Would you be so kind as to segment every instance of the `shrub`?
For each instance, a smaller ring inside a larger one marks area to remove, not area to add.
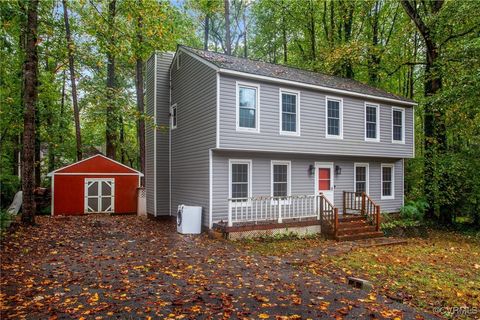
[[[8,207],[13,200],[15,195],[20,189],[20,179],[16,176],[8,174],[2,174],[0,177],[0,202],[3,208]]]
[[[401,207],[400,212],[400,217],[403,219],[407,220],[422,221],[426,210],[429,206],[429,204],[423,199],[419,199],[415,201],[408,201],[405,205]]]
[[[1,236],[4,232],[10,225],[14,218],[14,217],[5,210],[0,210],[0,234]]]

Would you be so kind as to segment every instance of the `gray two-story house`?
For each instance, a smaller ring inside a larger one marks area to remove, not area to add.
[[[414,110],[415,102],[353,80],[332,76],[180,46],[175,53],[156,53],[147,61],[146,92],[147,114],[153,118],[146,125],[147,157],[146,170],[147,212],[153,216],[176,215],[178,204],[203,207],[202,221],[205,228],[222,227],[229,232],[238,231],[311,228],[321,227],[339,239],[353,239],[355,234],[379,235],[379,212],[398,212],[403,203],[404,185],[404,159],[414,157]]]

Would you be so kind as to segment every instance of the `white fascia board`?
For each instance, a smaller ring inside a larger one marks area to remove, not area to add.
[[[52,177],[54,173],[55,174],[72,174],[72,173],[63,173],[57,172],[73,166],[97,157],[101,157],[115,163],[116,164],[126,168],[132,171],[133,171],[133,173],[129,173],[127,174],[133,175],[137,175],[143,176],[143,173],[117,161],[107,157],[102,154],[97,154],[92,156],[73,163],[64,167],[55,170],[47,174],[48,177]],[[97,173],[100,174],[104,174],[102,173]],[[77,174],[78,173],[74,173],[73,174]]]
[[[246,77],[252,79],[281,83],[281,84],[320,90],[327,92],[334,93],[356,97],[368,99],[372,99],[385,102],[404,105],[413,106],[417,105],[417,103],[405,101],[389,98],[366,94],[359,93],[345,90],[337,89],[327,87],[288,80],[265,76],[242,72],[226,69],[220,68],[218,71],[221,73],[228,75]]]
[[[411,106],[419,105],[417,103],[411,102],[390,98],[373,95],[359,93],[345,90],[332,88],[323,86],[310,84],[267,76],[258,75],[250,73],[244,72],[221,68],[203,58],[198,55],[191,52],[181,47],[177,48],[177,53],[180,51],[203,63],[218,72],[229,75],[245,77],[253,79],[275,82],[290,85],[325,91],[328,92],[342,94],[357,97],[370,99],[374,99],[385,102]]]

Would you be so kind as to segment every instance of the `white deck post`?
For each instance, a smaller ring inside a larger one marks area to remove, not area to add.
[[[279,197],[278,202],[278,223],[282,223],[282,216],[281,205],[281,201]]]
[[[232,215],[232,201],[230,200],[228,200],[229,204],[228,215],[228,227],[232,227],[233,226]]]

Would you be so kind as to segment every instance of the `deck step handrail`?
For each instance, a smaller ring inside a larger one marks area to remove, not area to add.
[[[343,191],[343,214],[354,213],[359,214],[367,218],[367,222],[376,227],[376,231],[380,231],[380,206],[365,192],[355,192]]]
[[[376,204],[376,202],[368,195],[364,192],[362,195],[363,200],[362,201],[363,205],[362,206],[362,214],[367,217],[367,221],[372,225],[376,226],[376,231],[380,231],[380,206]]]
[[[337,237],[338,227],[338,210],[327,198],[323,193],[320,193],[317,200],[319,204],[319,211],[322,229],[322,232],[333,235],[333,237]]]

